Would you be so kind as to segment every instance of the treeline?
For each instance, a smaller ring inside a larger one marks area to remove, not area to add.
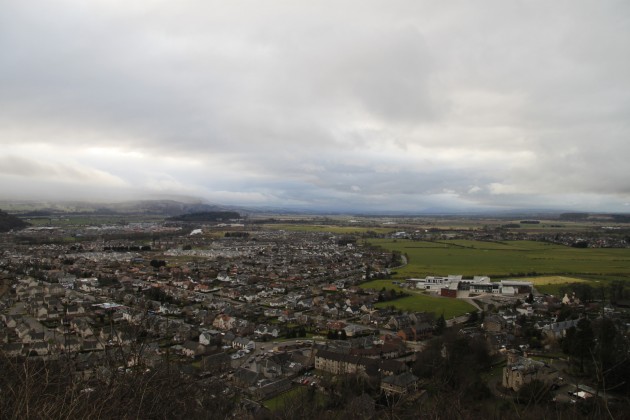
[[[397,291],[393,289],[386,289],[384,286],[380,291],[378,295],[378,302],[385,302],[394,300],[410,296],[410,294],[406,293],[401,290],[402,291]]]
[[[224,221],[234,219],[238,219],[242,216],[237,212],[229,211],[213,211],[209,212],[201,212],[185,214],[166,219],[170,221],[195,222],[209,222]]]
[[[26,222],[15,216],[9,214],[1,210],[0,211],[0,232],[7,232],[13,230],[21,230],[31,225]]]
[[[559,216],[560,220],[574,221],[597,220],[602,221],[611,220],[617,223],[630,223],[630,214],[601,214],[579,213],[564,213]]]

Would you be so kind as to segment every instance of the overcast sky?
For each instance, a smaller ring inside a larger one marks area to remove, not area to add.
[[[630,4],[627,0],[497,1],[353,1],[185,0],[169,1],[64,0],[48,1],[0,0],[0,199],[121,199],[154,197],[172,194],[199,197],[214,203],[250,206],[277,206],[321,210],[385,211],[467,210],[531,208],[630,212]]]

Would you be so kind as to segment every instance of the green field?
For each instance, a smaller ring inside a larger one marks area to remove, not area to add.
[[[530,281],[537,287],[548,285],[560,285],[572,283],[576,283],[587,282],[587,280],[579,278],[572,277],[558,276],[544,276],[542,277],[528,278],[528,281]]]
[[[314,395],[310,396],[308,391],[313,392],[308,387],[302,386],[298,386],[273,398],[264,401],[263,404],[266,408],[273,412],[278,411],[282,411],[287,405],[298,404],[316,404],[322,407],[326,402],[326,397],[320,392],[316,391]]]
[[[375,305],[377,308],[384,308],[389,306],[393,306],[397,309],[405,311],[422,312],[433,312],[438,316],[443,313],[445,318],[448,319],[462,315],[466,313],[476,311],[474,307],[465,301],[455,299],[429,296],[420,291],[405,289],[393,284],[393,280],[374,280],[369,282],[361,284],[360,287],[366,289],[373,289],[379,291],[383,288],[388,290],[391,289],[413,294],[410,296],[386,302],[381,302]]]
[[[263,229],[270,230],[300,231],[303,232],[327,232],[337,234],[362,234],[370,231],[381,234],[386,234],[395,232],[395,229],[391,228],[373,227],[351,226],[325,225],[323,224],[265,224]]]
[[[55,215],[56,216],[44,217],[40,216],[34,217],[19,217],[23,220],[36,227],[43,226],[68,227],[75,226],[83,227],[88,226],[115,225],[124,225],[130,223],[160,222],[164,220],[164,217],[155,216],[133,215],[63,215],[65,216]]]
[[[396,291],[401,291],[408,292],[408,289],[403,289],[397,285],[393,284],[393,280],[385,279],[381,280],[374,280],[364,283],[360,284],[359,287],[365,289],[373,289],[379,292],[383,288],[388,289],[386,290],[392,289]]]
[[[589,280],[574,277],[556,276],[547,276],[543,277],[529,278],[527,280],[533,282],[538,292],[551,295],[559,296],[562,294],[562,290],[565,286],[569,284],[578,283],[589,282]],[[600,280],[595,280],[596,283]]]
[[[610,279],[615,277],[630,280],[630,249],[596,248],[583,249],[532,241],[489,242],[468,240],[459,240],[434,242],[384,239],[369,239],[367,243],[392,251],[396,250],[408,256],[408,265],[397,270],[393,278],[402,279],[432,275],[462,274],[467,277],[477,275],[487,275],[494,278],[523,277],[533,277],[555,275],[593,279],[603,278]]]

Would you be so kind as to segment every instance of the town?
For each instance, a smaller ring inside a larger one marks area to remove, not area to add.
[[[453,400],[439,400],[446,389],[461,404],[497,401],[493,409],[506,416],[513,411],[512,401],[528,404],[552,403],[568,413],[587,413],[594,405],[613,410],[627,408],[628,319],[623,285],[617,304],[589,295],[585,298],[579,288],[559,296],[540,293],[528,279],[492,279],[481,272],[471,278],[441,272],[421,278],[389,280],[409,257],[364,242],[359,236],[341,233],[267,228],[237,219],[197,224],[154,221],[92,226],[41,226],[2,234],[0,261],[1,296],[0,301],[0,347],[5,363],[68,363],[67,373],[87,394],[98,395],[119,378],[150,375],[168,366],[181,381],[219,388],[213,400],[225,414],[252,417],[300,415],[295,402],[315,412],[350,410],[367,419],[390,412],[425,414],[455,407]],[[462,300],[471,310],[451,317],[437,311],[405,311],[394,305],[401,298],[422,295],[444,303]],[[615,364],[605,389],[588,372],[603,368]],[[394,229],[388,236],[396,240],[406,235]],[[598,348],[607,360],[592,360]],[[467,234],[488,235],[487,229]],[[372,287],[387,282],[393,287]]]

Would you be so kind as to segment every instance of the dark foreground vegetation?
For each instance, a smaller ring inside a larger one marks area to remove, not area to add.
[[[114,366],[103,365],[99,372],[88,378],[83,377],[72,360],[44,361],[12,359],[0,355],[0,419],[46,419],[79,418],[127,419],[134,418],[157,419],[192,418],[225,418],[233,409],[231,399],[221,393],[225,387],[216,382],[193,381],[173,366],[165,365],[155,369],[118,369]]]
[[[0,211],[0,232],[7,232],[11,230],[19,230],[23,229],[29,225],[29,224],[20,219],[1,210]]]
[[[213,211],[211,212],[201,212],[186,214],[181,215],[172,217],[166,220],[174,221],[191,222],[206,222],[227,221],[233,219],[240,219],[240,214],[236,212],[226,211]]]

